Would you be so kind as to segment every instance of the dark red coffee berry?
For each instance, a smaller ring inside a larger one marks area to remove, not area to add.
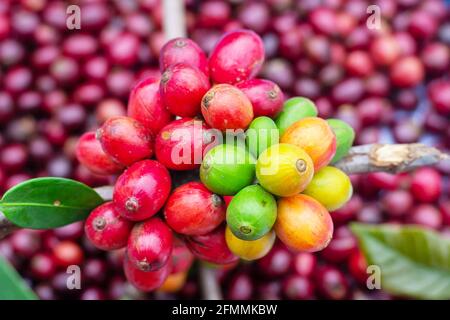
[[[427,202],[431,203],[437,200],[441,194],[442,188],[442,182],[440,173],[436,169],[432,168],[419,168],[413,175],[411,183],[411,192],[416,200],[423,202]]]
[[[160,52],[159,59],[159,63],[161,72],[164,72],[169,66],[180,63],[184,63],[198,68],[206,75],[208,75],[208,61],[206,55],[198,45],[198,44],[190,39],[186,38],[176,38],[167,42],[163,47]]]
[[[103,175],[109,175],[120,172],[124,168],[115,162],[104,152],[100,143],[96,138],[95,132],[87,132],[82,135],[79,139],[76,148],[76,156],[79,162],[85,166],[91,171],[96,174]]]
[[[160,90],[160,78],[148,77],[135,85],[130,94],[128,105],[128,116],[137,120],[141,123],[148,129],[149,129],[154,136],[160,131],[160,129],[172,121],[173,117],[163,104],[161,99]]]
[[[210,76],[215,83],[228,83],[232,84],[253,78],[259,71],[264,61],[264,46],[261,38],[255,32],[248,30],[240,30],[225,34],[216,45],[211,54],[209,60],[209,64]]]
[[[85,222],[85,233],[89,240],[98,248],[104,250],[115,250],[126,246],[133,224],[129,221],[123,218],[115,209],[113,202],[108,202],[93,210]]]
[[[146,272],[156,271],[164,267],[169,262],[173,247],[173,237],[172,232],[166,224],[160,218],[153,218],[146,221],[136,224],[133,228],[130,235],[127,246],[127,254],[130,261],[132,263],[139,269]]]
[[[113,201],[116,209],[124,218],[134,221],[139,221],[147,219],[154,215],[161,209],[170,193],[171,185],[171,179],[168,170],[158,162],[153,160],[144,160],[134,164],[130,167],[118,178],[114,188]]]
[[[124,269],[125,275],[128,281],[135,287],[140,290],[147,292],[152,291],[158,288],[162,285],[169,275],[172,267],[170,262],[158,270],[154,271],[143,271],[135,266],[130,260],[126,257],[124,261]]]
[[[193,117],[199,114],[201,101],[203,97],[210,87],[209,79],[204,73],[197,68],[186,64],[178,64],[168,67],[163,73],[160,84],[160,92],[163,104],[171,113],[181,117]]]
[[[133,118],[127,117],[118,117],[107,120],[101,128],[97,130],[96,135],[97,138],[100,142],[104,151],[114,160],[122,165],[129,166],[135,162],[146,158],[150,158],[153,154],[153,137],[151,132],[143,125]]]
[[[226,212],[225,205],[221,197],[211,192],[201,182],[190,182],[175,189],[167,201],[164,211],[165,218],[169,226],[178,233],[186,235],[203,235],[212,231],[224,221]]]

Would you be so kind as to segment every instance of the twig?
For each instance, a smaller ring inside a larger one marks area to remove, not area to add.
[[[413,144],[374,144],[357,146],[352,148],[347,156],[334,165],[349,174],[376,172],[381,172],[399,173],[413,170],[419,167],[434,165],[443,160],[450,159],[449,155],[442,152],[435,148],[417,143]]]
[[[186,29],[186,17],[185,13],[184,0],[163,0],[163,27],[166,41],[174,38],[181,37],[186,37],[187,34]]]
[[[200,263],[199,272],[200,282],[202,293],[203,298],[206,300],[223,300],[221,289],[216,277],[214,269],[208,266],[203,263]]]

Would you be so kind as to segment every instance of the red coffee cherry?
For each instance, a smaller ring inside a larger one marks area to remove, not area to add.
[[[411,192],[416,200],[423,202],[431,203],[436,201],[440,197],[442,189],[442,181],[440,173],[436,169],[432,168],[421,168],[416,170],[413,176],[411,183]]]
[[[236,87],[240,89],[249,99],[253,108],[254,117],[265,116],[273,118],[280,112],[283,106],[284,99],[284,95],[279,86],[270,80],[258,79],[252,79],[237,84]]]
[[[172,121],[173,117],[162,102],[160,92],[160,78],[148,77],[135,85],[130,94],[128,105],[128,116],[137,120],[145,126],[155,136],[160,130],[163,127]]]
[[[253,78],[259,72],[264,61],[264,46],[261,38],[255,32],[248,30],[240,30],[225,34],[216,45],[210,56],[209,62],[210,76],[215,83],[226,83],[233,84]]]
[[[156,138],[155,147],[156,158],[167,168],[175,170],[191,170],[199,167],[201,163],[206,147],[212,142],[213,138],[209,135],[208,128],[203,121],[189,118],[185,118],[174,121],[163,128],[161,130]]]
[[[176,237],[175,236],[174,241],[172,255],[171,259],[172,261],[172,274],[183,272],[187,272],[191,266],[194,261],[194,256],[183,241]]]
[[[163,73],[160,84],[160,92],[163,104],[171,113],[181,117],[193,117],[200,113],[200,106],[202,98],[209,89],[210,85],[208,77],[198,68],[184,64],[177,64],[171,66]]]
[[[201,110],[207,124],[212,127],[224,131],[227,129],[246,129],[254,117],[252,104],[245,94],[237,88],[228,84],[220,84],[211,88],[205,95],[202,100],[201,106]]]
[[[134,221],[141,221],[149,218],[155,214],[161,209],[170,193],[171,185],[171,179],[169,173],[165,167],[158,162],[153,160],[145,160],[134,164],[125,171],[118,179],[115,185],[113,197],[113,201],[116,209],[121,215],[127,219]]]
[[[71,265],[80,265],[84,259],[84,255],[82,250],[78,244],[72,241],[66,240],[68,241],[63,241],[57,244],[53,249],[53,256],[56,264],[62,267],[67,267]]]
[[[175,189],[167,201],[164,211],[165,218],[169,226],[178,233],[186,235],[203,235],[212,231],[224,221],[226,212],[225,205],[221,197],[211,192],[201,182],[189,182]]]
[[[162,48],[160,52],[159,61],[160,69],[162,73],[170,66],[179,63],[184,63],[196,67],[200,70],[206,75],[208,75],[208,61],[206,55],[198,45],[193,40],[186,38],[176,38],[167,42]]]
[[[103,124],[101,128],[97,130],[96,135],[97,138],[100,142],[104,151],[114,160],[122,165],[129,166],[135,162],[146,158],[150,158],[153,154],[153,138],[150,131],[135,119],[128,117],[116,117],[108,120]]]
[[[198,258],[206,261],[212,263],[222,265],[229,264],[238,261],[239,258],[232,253],[229,249],[226,243],[225,236],[225,225],[223,224],[208,234],[197,236],[186,237],[185,240],[188,247],[194,255]]]
[[[160,269],[167,264],[170,259],[173,247],[173,237],[172,232],[166,224],[160,218],[153,218],[146,221],[136,224],[133,228],[130,235],[127,246],[127,255],[131,262],[139,269],[147,272],[155,271]]]
[[[396,61],[392,66],[390,70],[390,77],[392,82],[395,86],[402,87],[412,87],[418,85],[423,79],[425,74],[423,63],[417,57],[411,56],[407,56],[409,57],[404,57]]]
[[[162,285],[169,275],[171,271],[172,267],[170,262],[158,270],[145,272],[136,267],[129,259],[126,255],[124,262],[124,272],[127,279],[132,285],[140,290],[148,292],[148,291],[152,291],[158,288]]]
[[[115,209],[113,202],[108,202],[93,210],[85,222],[85,232],[87,237],[95,247],[104,250],[115,250],[126,246],[133,225],[134,224],[120,216],[120,215]]]
[[[76,146],[76,156],[79,162],[89,169],[91,171],[96,174],[103,175],[109,175],[117,173],[121,171],[123,167],[115,162],[104,152],[100,143],[95,136],[95,132],[87,132],[80,137]]]

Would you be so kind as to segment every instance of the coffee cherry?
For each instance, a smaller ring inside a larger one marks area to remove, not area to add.
[[[44,280],[53,277],[56,272],[56,266],[55,262],[53,258],[50,254],[46,253],[38,253],[31,258],[30,265],[30,271],[34,277]]]
[[[295,97],[287,100],[283,105],[282,110],[275,120],[275,122],[280,132],[280,136],[282,136],[286,130],[286,129],[299,120],[308,117],[315,117],[319,114],[316,105],[310,100],[303,97]]]
[[[412,212],[408,218],[408,222],[426,227],[435,229],[439,229],[442,225],[443,221],[442,216],[439,210],[434,206],[430,204],[422,204],[415,207]]]
[[[39,235],[36,231],[26,230],[18,230],[11,235],[10,241],[13,249],[16,254],[24,258],[31,258],[34,254],[38,252],[41,246],[41,243]]]
[[[366,285],[369,274],[367,272],[367,264],[366,260],[364,256],[360,250],[357,250],[351,254],[349,259],[348,262],[348,269],[353,278],[355,278],[360,284],[365,285]]]
[[[336,163],[346,155],[347,155],[354,141],[355,135],[354,129],[350,125],[343,121],[339,119],[328,119],[327,121],[329,125],[332,129],[336,137],[336,152],[331,162],[332,163]]]
[[[155,145],[155,151],[157,160],[166,167],[173,170],[191,170],[199,167],[201,163],[205,150],[209,146],[213,139],[210,135],[208,128],[204,122],[189,118],[183,118],[172,122],[161,129],[156,138]]]
[[[328,246],[321,252],[321,256],[326,260],[333,263],[337,263],[346,261],[355,250],[357,250],[357,243],[356,239],[350,230],[347,226],[341,226],[335,230],[333,238],[330,242]]]
[[[258,156],[265,150],[272,145],[279,143],[279,131],[275,123],[272,119],[265,116],[254,118],[245,134],[246,140],[246,145],[248,149],[253,155]]]
[[[257,261],[258,271],[264,276],[271,279],[279,277],[284,275],[289,272],[289,270],[292,260],[292,255],[283,244],[277,243],[269,253],[261,259]]]
[[[167,223],[175,232],[186,235],[202,235],[212,231],[224,221],[226,212],[224,203],[220,197],[210,191],[200,182],[190,182],[175,189],[168,199],[164,209],[164,213]]]
[[[414,174],[411,183],[411,191],[415,199],[422,202],[427,202],[431,203],[436,201],[440,197],[442,189],[442,185],[441,176],[437,170],[433,168],[419,168]]]
[[[206,75],[208,75],[208,63],[206,55],[198,45],[198,44],[190,39],[186,38],[176,38],[167,42],[162,48],[159,55],[159,63],[161,72],[164,72],[169,66],[180,63],[184,63],[195,67],[202,71]]]
[[[120,172],[122,170],[122,166],[113,161],[108,155],[104,152],[100,143],[96,138],[94,132],[87,132],[80,137],[77,143],[76,150],[76,156],[79,162],[85,166],[91,171],[96,174],[103,175],[109,175]]]
[[[129,166],[135,162],[153,156],[153,138],[151,132],[136,120],[128,117],[117,117],[108,120],[103,124],[101,128],[97,130],[96,135],[97,138],[100,142],[104,151],[115,161],[122,165]]]
[[[259,182],[265,189],[274,194],[280,196],[292,196],[303,191],[310,182],[314,172],[312,160],[304,150],[294,145],[282,143],[274,145],[267,149],[260,155],[256,164],[256,175]]]
[[[271,250],[276,238],[275,232],[271,231],[259,239],[251,241],[242,240],[235,236],[229,227],[226,228],[225,236],[227,245],[230,250],[241,259],[250,261],[255,260],[261,259],[263,257]]]
[[[72,241],[67,240],[59,243],[53,248],[53,256],[56,264],[62,267],[67,267],[71,265],[80,265],[84,258],[84,254],[82,250],[78,244]]]
[[[232,85],[226,84],[220,84],[212,87],[204,96],[201,102],[201,111],[206,122],[211,127],[224,131],[227,129],[246,129],[254,117],[252,105],[250,101],[244,93]]]
[[[332,266],[329,265],[321,267],[317,272],[316,275],[316,280],[317,288],[320,294],[324,297],[328,299],[337,300],[343,300],[348,296],[349,292],[348,283],[343,274],[340,270]]]
[[[226,214],[227,225],[236,237],[242,240],[251,241],[257,240],[261,238],[269,232],[275,222],[277,214],[277,208],[276,201],[273,196],[258,185],[253,185],[245,187],[234,196],[227,209]]]
[[[428,87],[428,95],[434,108],[442,115],[450,115],[450,81],[440,80],[431,83]]]
[[[344,172],[334,167],[328,166],[321,169],[317,172],[315,174],[311,181],[306,188],[303,193],[312,197],[320,202],[327,210],[332,211],[339,209],[350,199],[353,193],[353,190],[351,182],[348,176]]]
[[[170,262],[165,265],[161,268],[155,271],[143,271],[134,265],[127,256],[124,261],[124,269],[125,275],[128,281],[135,287],[140,290],[147,292],[155,290],[161,286],[167,278],[171,272],[172,266]]]
[[[141,123],[155,136],[161,129],[161,128],[170,123],[173,119],[173,117],[163,104],[160,93],[160,78],[148,77],[135,85],[130,94],[128,105],[128,116],[137,120]]]
[[[212,263],[222,265],[230,264],[236,262],[239,258],[231,252],[226,243],[225,236],[225,225],[221,225],[210,233],[203,235],[186,237],[185,241],[188,247],[195,256],[200,259]]]
[[[283,107],[284,95],[279,86],[270,80],[258,79],[246,80],[235,85],[249,98],[253,108],[254,117],[265,116],[272,118],[276,117]]]
[[[424,76],[424,68],[422,62],[417,58],[413,56],[408,57],[404,57],[396,61],[392,66],[390,72],[390,77],[392,82],[395,86],[402,87],[412,87],[417,85],[423,80]]]
[[[307,278],[312,276],[315,270],[317,263],[317,259],[316,255],[309,253],[304,252],[300,252],[295,255],[292,261],[292,267],[295,273],[303,277],[307,277]]]
[[[169,67],[163,73],[160,84],[160,92],[162,101],[164,105],[172,114],[183,117],[193,117],[200,113],[200,105],[203,97],[210,88],[209,80],[205,74],[197,68],[184,64],[177,64]]]
[[[153,218],[135,225],[132,230],[128,241],[127,250],[127,254],[131,263],[141,270],[147,272],[155,271],[160,269],[167,264],[170,259],[173,247],[173,236],[171,231],[167,225],[159,218]]]
[[[172,269],[171,273],[176,274],[188,272],[192,265],[194,261],[194,257],[193,255],[187,246],[183,241],[176,237],[174,239],[171,259],[172,261]]]
[[[114,188],[113,201],[116,209],[124,218],[134,221],[139,221],[147,219],[154,215],[161,209],[169,195],[171,187],[171,179],[169,173],[166,168],[162,166],[159,162],[152,160],[144,160],[134,164],[125,171],[118,179]]]
[[[171,273],[166,279],[162,285],[158,288],[158,292],[169,293],[175,293],[181,290],[182,288],[185,284],[188,276],[187,272],[179,272],[177,273]]]
[[[255,32],[248,30],[241,30],[228,33],[219,40],[211,54],[209,60],[209,64],[210,76],[215,83],[228,83],[232,84],[253,78],[259,71],[264,61],[264,46],[261,38]]]
[[[108,202],[94,209],[85,222],[85,233],[89,240],[98,248],[104,250],[115,250],[124,247],[127,243],[129,235],[133,226],[133,224],[121,217],[119,213],[115,209],[113,202]]]
[[[327,210],[316,200],[306,195],[299,194],[291,197],[281,198],[278,202],[278,214],[275,226],[275,230],[278,237],[285,245],[295,250],[300,251],[312,252],[319,251],[325,248],[331,240],[333,232],[333,223]]]
[[[283,281],[283,291],[286,298],[293,300],[301,300],[312,299],[314,296],[314,286],[312,281],[308,278],[297,275],[291,275]]]
[[[255,158],[243,148],[229,144],[223,144],[215,147],[208,151],[204,158],[200,168],[200,178],[202,182],[208,189],[217,194],[222,195],[233,195],[243,188],[249,185],[253,182],[255,174]]]
[[[304,149],[311,158],[314,164],[314,171],[317,171],[328,164],[334,156],[336,151],[336,137],[331,128],[325,120],[315,117],[307,118],[298,121],[289,127],[282,136],[280,140],[281,143],[285,143],[292,144]]]
[[[381,35],[372,41],[370,45],[370,51],[372,58],[376,64],[381,65],[390,65],[397,60],[401,53],[399,45],[394,37],[390,35]]]

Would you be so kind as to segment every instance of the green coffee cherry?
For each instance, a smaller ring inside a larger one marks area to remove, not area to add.
[[[336,136],[336,152],[331,162],[332,164],[338,161],[348,154],[349,151],[353,144],[355,136],[355,132],[351,126],[345,122],[339,119],[328,119],[327,121],[332,129]]]
[[[286,129],[291,125],[301,119],[308,117],[316,117],[318,114],[317,108],[313,102],[307,98],[301,97],[294,97],[287,100],[284,104],[283,109],[275,120],[275,122],[280,132],[280,136],[282,136]]]
[[[246,144],[248,149],[251,153],[257,157],[265,150],[272,145],[279,143],[279,131],[275,123],[271,118],[264,116],[256,118],[252,121],[246,133]]]

